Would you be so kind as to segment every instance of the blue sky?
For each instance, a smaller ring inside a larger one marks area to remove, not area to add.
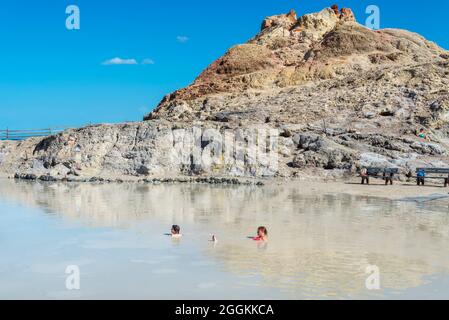
[[[288,12],[292,7],[300,14],[318,11],[334,3],[353,8],[359,21],[364,22],[366,18],[365,9],[370,4],[378,5],[381,10],[381,27],[398,27],[417,32],[444,47],[449,48],[447,17],[449,2],[445,0],[430,0],[417,6],[413,2],[402,0],[343,1],[305,0],[236,0],[218,1],[192,0],[188,1],[172,0],[159,1],[141,0],[42,0],[38,1],[20,0],[2,1],[0,12],[0,128],[11,128],[15,129],[63,126],[79,126],[91,123],[107,123],[139,120],[158,103],[165,94],[189,84],[206,66],[225,52],[230,46],[247,41],[259,30],[261,21],[265,16]],[[68,31],[65,26],[66,15],[65,10],[70,3],[79,6],[81,13],[81,30]],[[135,59],[138,65],[105,65],[101,63],[116,57],[127,59]],[[145,58],[154,64],[140,64]]]

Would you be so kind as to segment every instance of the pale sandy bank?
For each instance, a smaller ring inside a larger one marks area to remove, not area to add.
[[[295,185],[307,194],[318,193],[326,193],[347,194],[359,196],[376,197],[394,200],[398,200],[406,198],[423,197],[427,197],[433,195],[449,196],[449,188],[445,188],[441,185],[431,184],[427,186],[422,186],[418,187],[414,182],[397,182],[392,186],[385,186],[382,180],[375,180],[369,185],[361,185],[359,179],[352,179],[354,180],[343,182],[328,182],[312,181],[290,182],[285,183],[289,185]]]

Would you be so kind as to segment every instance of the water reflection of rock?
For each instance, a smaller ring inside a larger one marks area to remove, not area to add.
[[[366,289],[365,282],[368,277],[366,267],[372,265],[379,267],[382,288],[401,291],[424,285],[426,276],[449,273],[449,252],[445,249],[449,236],[449,220],[447,212],[434,212],[431,207],[418,208],[414,205],[387,201],[383,202],[377,199],[363,199],[347,196],[316,195],[308,197],[298,197],[290,208],[297,208],[296,222],[283,225],[285,234],[280,239],[278,234],[270,240],[268,251],[262,253],[258,250],[245,250],[243,245],[236,243],[222,244],[220,248],[208,253],[226,264],[226,268],[241,275],[254,274],[262,274],[267,284],[284,290],[294,298],[303,293],[306,297],[340,297],[381,296],[382,292],[371,292]]]
[[[324,296],[329,297],[359,296],[368,293],[364,286],[366,277],[365,268],[369,265],[377,265],[380,269],[382,287],[401,290],[422,285],[424,276],[438,273],[449,274],[449,255],[447,248],[449,237],[449,217],[447,212],[441,212],[443,207],[421,206],[411,203],[402,203],[343,195],[316,194],[296,186],[248,187],[232,187],[192,185],[168,185],[108,184],[102,185],[78,184],[49,184],[3,181],[0,184],[0,199],[42,208],[50,214],[60,215],[64,218],[84,221],[95,226],[124,227],[135,222],[156,219],[168,225],[175,220],[181,224],[205,225],[203,229],[216,231],[220,238],[218,245],[204,250],[205,255],[219,261],[223,269],[245,277],[253,274],[262,276],[266,285],[282,289],[294,297],[303,294],[310,297]],[[269,225],[271,239],[266,249],[259,248],[253,242],[244,240],[245,232],[251,232],[259,224]]]
[[[0,197],[4,200],[14,201],[26,205],[33,206],[45,209],[47,213],[60,215],[65,218],[86,219],[99,226],[118,226],[122,223],[126,224],[130,221],[157,217],[163,220],[171,221],[175,218],[180,222],[190,222],[201,221],[213,216],[222,221],[235,222],[247,208],[257,212],[265,209],[261,200],[266,196],[275,199],[278,192],[274,191],[267,194],[258,192],[256,187],[229,187],[194,185],[157,185],[131,184],[97,184],[31,183],[23,181],[1,181],[0,186]]]

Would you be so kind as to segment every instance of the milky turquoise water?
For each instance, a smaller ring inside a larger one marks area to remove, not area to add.
[[[45,184],[0,180],[0,298],[60,299],[312,299],[449,298],[449,202],[444,199],[428,203],[394,202],[388,200],[322,193],[312,194],[295,185],[264,187],[224,187],[189,185],[166,185],[156,186],[117,184],[102,185],[76,184]],[[80,290],[66,289],[66,266],[77,266],[80,271]],[[247,239],[260,225],[268,226],[270,242],[264,246]],[[368,290],[366,284],[368,266],[375,266],[379,269],[380,290]],[[177,241],[165,236],[172,224],[180,224],[185,237]],[[208,241],[213,233],[220,239],[216,244]]]

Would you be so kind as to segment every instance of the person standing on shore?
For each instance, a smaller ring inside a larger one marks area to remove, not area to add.
[[[362,185],[366,184],[365,183],[369,185],[369,176],[367,168],[362,168],[362,171],[361,169],[360,175],[362,179]]]
[[[422,169],[417,172],[417,185],[420,186],[422,185],[423,187],[425,184],[426,173],[425,170]]]

